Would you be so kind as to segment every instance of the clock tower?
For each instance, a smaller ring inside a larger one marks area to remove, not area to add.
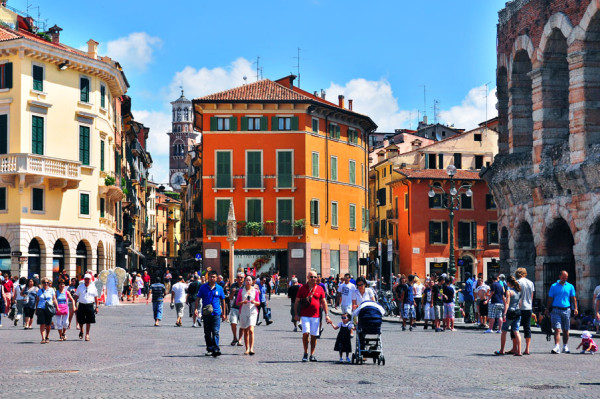
[[[185,180],[183,175],[187,172],[187,166],[184,162],[188,151],[191,150],[196,143],[197,133],[193,131],[192,122],[193,114],[191,101],[185,98],[182,90],[180,98],[172,102],[172,127],[171,132],[168,132],[169,138],[169,183],[174,191],[181,191],[181,185],[185,185]]]

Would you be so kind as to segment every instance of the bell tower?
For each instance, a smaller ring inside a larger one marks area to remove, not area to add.
[[[182,175],[188,170],[184,160],[188,152],[196,143],[197,133],[193,131],[192,114],[192,102],[186,98],[182,89],[181,95],[178,99],[172,102],[172,126],[171,131],[167,133],[169,136],[169,183],[174,191],[181,191],[181,185],[186,183]]]

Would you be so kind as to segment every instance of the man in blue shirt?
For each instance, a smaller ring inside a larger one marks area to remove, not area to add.
[[[573,285],[568,282],[568,273],[564,270],[560,272],[559,280],[550,287],[545,314],[547,318],[550,307],[552,307],[551,320],[552,325],[555,330],[554,338],[555,342],[555,346],[550,353],[556,354],[560,353],[560,340],[561,330],[564,332],[562,353],[570,353],[568,345],[571,311],[571,299],[573,303],[573,312],[576,317],[578,310],[575,290]]]
[[[266,288],[266,277],[256,279],[256,284],[258,285],[260,297],[260,305],[258,310],[260,315],[261,308],[263,313],[263,317],[267,325],[273,324],[268,313],[267,309]],[[257,316],[257,320],[256,325],[260,325],[262,322],[258,321],[259,314]]]
[[[208,282],[200,286],[196,299],[196,307],[195,314],[198,315],[199,303],[201,299],[202,303],[201,312],[204,323],[204,334],[207,351],[206,356],[211,356],[216,357],[221,355],[219,344],[219,338],[220,324],[221,320],[225,320],[226,314],[223,310],[225,307],[225,297],[224,292],[221,286],[217,284],[217,272],[212,270],[207,273],[208,278]]]
[[[473,313],[474,305],[473,284],[473,280],[471,279],[471,275],[469,272],[465,272],[465,280],[466,278],[465,284],[462,290],[464,300],[465,322],[468,323],[472,323],[473,321],[472,317]]]
[[[162,318],[163,310],[163,302],[166,291],[166,287],[161,282],[161,278],[156,276],[155,283],[151,285],[147,295],[147,300],[146,304],[148,304],[150,300],[150,297],[152,297],[153,312],[155,322],[154,326],[160,326],[160,322]]]

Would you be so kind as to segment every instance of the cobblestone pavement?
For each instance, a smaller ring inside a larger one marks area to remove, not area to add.
[[[221,339],[223,355],[219,358],[205,357],[202,329],[192,328],[186,313],[182,329],[174,327],[175,313],[166,307],[163,327],[153,327],[151,305],[140,304],[100,309],[97,323],[92,329],[90,342],[80,341],[75,330],[68,330],[68,342],[57,342],[58,333],[52,330],[50,344],[40,345],[39,330],[23,331],[5,318],[0,334],[4,349],[0,362],[3,377],[0,381],[0,397],[101,398],[215,397],[361,397],[375,398],[384,397],[467,398],[471,397],[552,398],[597,398],[600,384],[597,370],[600,355],[550,355],[551,344],[539,335],[534,335],[532,357],[494,356],[493,351],[499,348],[500,335],[470,330],[437,333],[419,328],[412,332],[401,332],[399,324],[383,323],[383,340],[386,366],[378,366],[370,363],[360,366],[334,363],[338,357],[333,350],[336,332],[328,325],[317,347],[318,363],[302,363],[301,333],[294,333],[290,322],[288,300],[282,297],[274,297],[271,304],[275,323],[267,327],[263,325],[256,328],[256,356],[243,356],[243,347],[230,347],[231,331],[229,324],[222,324]],[[580,339],[572,338],[570,347],[574,353]]]

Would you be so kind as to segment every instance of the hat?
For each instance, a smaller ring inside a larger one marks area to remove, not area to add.
[[[501,274],[497,277],[500,279],[504,280],[505,279],[505,275],[503,274]]]
[[[92,279],[92,275],[88,273],[87,272],[84,276],[84,279]]]
[[[589,331],[584,331],[581,336],[581,338],[585,339],[589,339],[593,337],[592,336]]]
[[[470,278],[471,277],[471,273],[469,272],[465,272],[465,276],[466,278]]]
[[[441,276],[441,277],[446,278],[449,276],[445,273],[444,272]]]

